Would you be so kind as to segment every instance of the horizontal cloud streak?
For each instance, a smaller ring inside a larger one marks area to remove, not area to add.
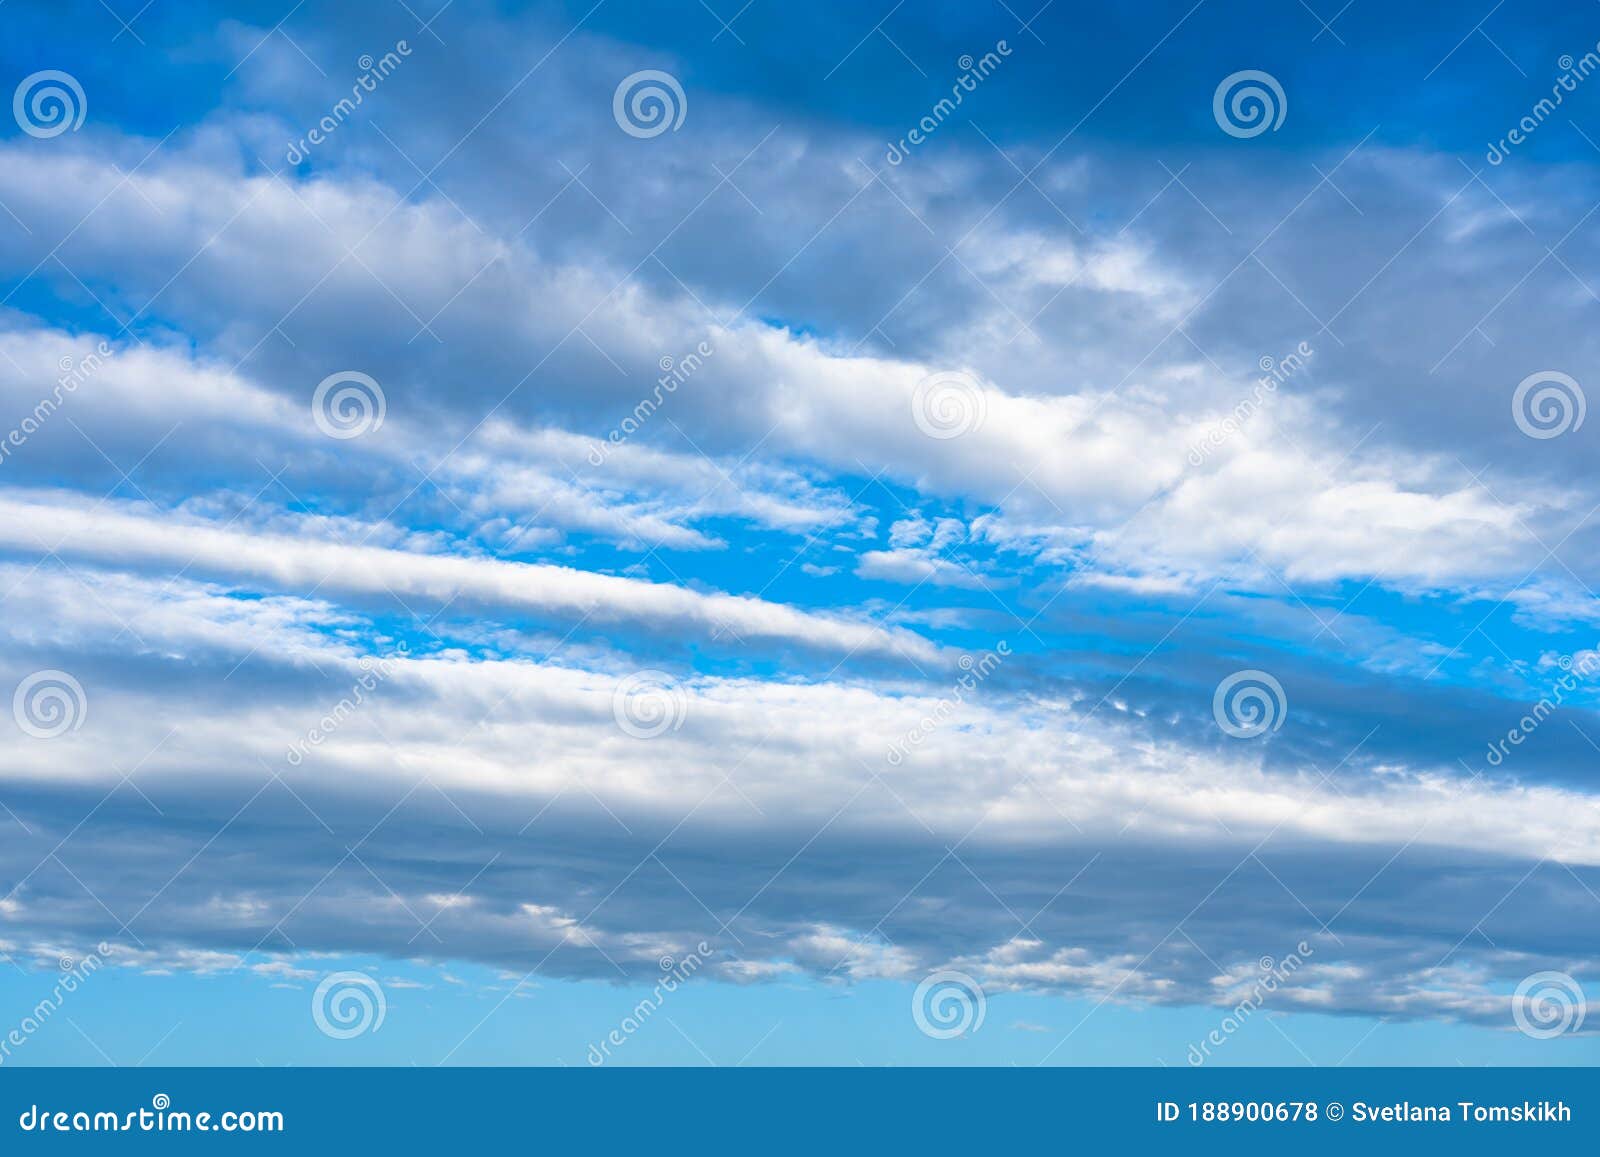
[[[908,631],[800,610],[750,597],[692,591],[679,587],[543,564],[508,562],[490,558],[434,555],[270,533],[250,533],[192,519],[165,517],[122,504],[96,507],[60,499],[23,500],[14,496],[0,498],[0,544],[23,553],[38,552],[119,564],[156,564],[199,573],[247,578],[280,587],[353,593],[415,595],[443,604],[458,597],[511,609],[521,608],[575,620],[592,616],[602,621],[630,621],[663,628],[686,627],[707,635],[721,629],[758,639],[781,640],[848,653],[860,651],[934,662],[939,648]]]

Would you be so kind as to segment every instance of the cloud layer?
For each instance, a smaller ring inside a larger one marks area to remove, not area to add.
[[[0,686],[18,691],[0,784],[0,935],[17,955],[110,936],[142,967],[292,969],[301,953],[358,951],[576,977],[635,978],[704,939],[725,981],[908,979],[958,966],[997,989],[1091,994],[1101,1000],[1229,1005],[1263,958],[1311,946],[1284,1007],[1366,1016],[1447,1018],[1505,1027],[1510,985],[1539,968],[1592,971],[1600,950],[1570,913],[1599,901],[1600,805],[1594,797],[1596,510],[1592,425],[1539,438],[1514,409],[1520,381],[1593,364],[1593,165],[1528,164],[1487,172],[1399,133],[1332,132],[1249,154],[1212,131],[1112,141],[1051,123],[996,76],[967,118],[900,165],[881,159],[905,99],[857,75],[859,118],[744,76],[694,85],[684,131],[641,141],[611,119],[615,79],[663,62],[600,22],[557,40],[549,13],[480,19],[416,53],[309,157],[283,159],[340,86],[306,60],[342,60],[379,28],[339,15],[280,36],[237,20],[185,32],[188,61],[239,63],[173,133],[109,116],[70,136],[0,140],[0,386]],[[1241,673],[1274,690],[1268,723],[1226,713],[1217,689]],[[556,42],[533,71],[508,46]]]

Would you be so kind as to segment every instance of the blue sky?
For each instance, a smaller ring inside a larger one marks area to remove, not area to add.
[[[1202,1063],[1586,1063],[1596,1058],[1583,989],[1599,986],[1600,837],[1595,426],[1583,420],[1596,346],[1600,20],[1584,7],[1246,3],[817,5],[113,4],[5,6],[0,61],[16,95],[0,143],[0,686],[13,696],[0,774],[0,1021],[36,1020],[1,1063],[595,1064],[590,1050],[635,1014],[604,1064],[1182,1064]],[[61,961],[104,963],[57,1002]]]

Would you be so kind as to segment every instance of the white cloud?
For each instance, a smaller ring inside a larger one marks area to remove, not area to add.
[[[1018,700],[996,689],[969,696],[949,725],[934,730],[896,766],[885,758],[889,745],[939,710],[940,688],[791,683],[705,675],[681,680],[673,693],[681,724],[645,747],[616,725],[615,697],[623,672],[516,660],[476,661],[449,652],[433,657],[387,657],[384,685],[309,754],[307,763],[380,793],[401,788],[415,767],[443,788],[515,799],[551,799],[581,783],[616,815],[675,817],[697,800],[701,817],[743,827],[751,804],[790,823],[820,825],[847,803],[854,822],[902,833],[934,830],[959,839],[982,816],[983,839],[1020,848],[1091,835],[1250,845],[1265,838],[1303,845],[1436,847],[1575,864],[1600,865],[1600,801],[1569,788],[1463,777],[1432,767],[1392,767],[1354,790],[1330,787],[1318,773],[1271,770],[1258,748],[1190,748],[1131,712],[1087,710],[1092,705]],[[25,743],[12,756],[15,775],[82,783],[159,747],[163,758],[146,776],[200,777],[219,765],[244,771],[282,765],[284,754],[365,669],[344,642],[329,641],[315,654],[304,636],[284,655],[318,662],[331,679],[273,704],[225,696],[172,713],[163,694],[121,685],[114,696],[93,696],[96,726],[74,733],[71,744]],[[138,626],[144,632],[170,631],[175,641],[224,638],[202,624],[237,621],[226,599],[187,596]],[[69,638],[77,620],[102,621],[93,599],[80,607],[56,603]],[[738,793],[719,793],[730,760],[738,760]],[[232,643],[240,655],[260,644],[245,630]],[[862,795],[863,775],[885,789]]]
[[[1518,499],[1502,506],[1450,460],[1389,445],[1331,415],[1339,392],[1296,382],[1198,469],[1187,464],[1190,447],[1228,413],[1247,386],[1201,360],[1150,365],[1138,380],[1039,387],[978,372],[988,413],[980,428],[951,440],[929,439],[910,420],[915,387],[931,371],[956,368],[930,359],[869,355],[748,319],[708,324],[701,303],[677,293],[616,282],[605,268],[545,262],[525,245],[480,234],[443,202],[395,206],[391,191],[369,184],[240,177],[189,157],[162,157],[127,179],[102,159],[62,153],[0,170],[0,192],[41,218],[72,217],[114,188],[117,194],[85,227],[83,260],[137,282],[144,253],[164,250],[182,260],[220,231],[183,280],[191,298],[170,304],[197,315],[226,302],[231,313],[273,320],[295,304],[312,269],[335,270],[317,292],[354,327],[340,342],[369,338],[381,352],[391,330],[361,322],[374,307],[394,308],[385,285],[427,313],[436,299],[457,341],[484,353],[521,348],[549,355],[581,330],[637,381],[652,382],[658,356],[707,340],[717,353],[669,402],[671,423],[707,446],[763,440],[769,450],[835,470],[862,471],[866,462],[928,495],[997,505],[1018,543],[1041,533],[1055,548],[1085,550],[1107,571],[1217,576],[1235,571],[1246,556],[1290,578],[1315,582],[1374,577],[1385,584],[1447,585],[1520,574],[1543,556],[1527,527],[1570,505],[1574,496],[1520,479],[1494,488]],[[577,487],[552,463],[515,463],[528,438],[491,425],[479,451],[466,447],[459,469],[482,486],[472,509],[486,519],[547,510],[561,523],[611,535],[702,548],[716,543],[685,523],[694,508],[630,501],[613,511],[583,488],[605,494],[604,474]],[[842,505],[789,472],[758,479],[755,466],[729,487],[693,453],[663,454],[677,435],[661,420],[650,445],[626,446],[616,456],[616,478],[644,484],[662,471],[706,481],[704,511],[734,513],[766,526],[810,530],[841,517]],[[593,378],[552,395],[550,410],[585,409],[598,432],[630,412],[640,390],[600,362]],[[1121,269],[1118,278],[1090,280],[1084,289],[1116,296],[1139,286],[1166,295],[1163,278],[1129,248],[1121,258],[1083,267]],[[341,263],[341,241],[371,236],[370,272]],[[1006,270],[1038,247],[1024,232],[997,250]],[[267,423],[284,420],[282,403],[260,398],[250,403]],[[444,383],[426,382],[423,400],[434,409],[449,396]],[[503,396],[524,409],[535,395],[512,392]],[[534,434],[548,452],[564,436]]]
[[[527,608],[575,620],[585,616],[707,633],[726,628],[741,637],[786,640],[844,652],[857,650],[931,660],[939,653],[932,644],[904,629],[887,629],[842,616],[803,611],[748,596],[696,592],[682,587],[541,564],[506,562],[490,558],[431,555],[282,534],[250,533],[209,522],[164,516],[135,504],[109,503],[98,506],[56,494],[36,494],[25,500],[14,491],[0,501],[0,544],[23,553],[46,552],[118,565],[152,564],[293,589],[425,597],[440,604],[460,596],[509,608]]]

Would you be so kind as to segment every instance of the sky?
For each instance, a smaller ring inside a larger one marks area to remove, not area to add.
[[[0,119],[0,634],[0,1064],[1546,1064],[1600,1061],[1584,991],[1600,992],[1600,532],[1599,419],[1584,421],[1600,333],[1600,9],[1581,5],[1305,3],[625,3],[13,3],[0,10],[12,116]]]

